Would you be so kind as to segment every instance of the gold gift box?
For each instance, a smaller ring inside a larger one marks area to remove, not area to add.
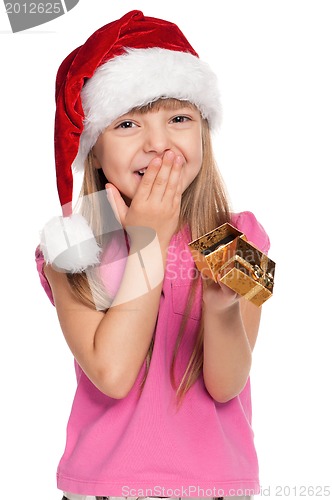
[[[239,231],[229,223],[226,223],[221,226],[213,230],[188,244],[195,261],[197,268],[206,276],[214,280],[215,282],[220,281],[245,298],[257,306],[261,306],[273,293],[275,267],[275,263],[269,257],[247,241],[245,234]]]

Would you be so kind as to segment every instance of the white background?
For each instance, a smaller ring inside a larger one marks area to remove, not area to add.
[[[331,134],[332,130],[332,2],[320,0],[226,0],[197,2],[182,0],[153,1],[149,0],[80,0],[79,4],[67,14],[49,23],[21,33],[12,34],[3,6],[0,15],[1,93],[1,181],[2,261],[1,284],[2,325],[1,332],[1,498],[61,500],[55,484],[55,470],[64,448],[66,424],[75,387],[72,357],[61,334],[54,311],[39,284],[34,264],[34,249],[38,242],[40,228],[52,216],[60,213],[55,183],[53,148],[54,85],[56,70],[65,56],[84,41],[96,29],[133,9],[142,9],[145,15],[163,18],[177,23],[203,59],[210,63],[219,76],[223,105],[223,125],[215,141],[216,155],[235,210],[252,210],[271,236],[271,256],[277,263],[275,295],[265,304],[259,339],[255,350],[252,377],[255,439],[260,461],[262,495],[276,500],[279,496],[320,498],[324,493],[318,488],[332,485],[331,448],[331,291],[331,184],[328,179],[332,166]],[[300,486],[315,488],[312,495]]]

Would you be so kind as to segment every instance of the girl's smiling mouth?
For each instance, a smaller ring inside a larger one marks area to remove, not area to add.
[[[141,177],[144,176],[145,173],[147,169],[147,167],[145,167],[141,169],[135,171],[134,174],[135,174]]]

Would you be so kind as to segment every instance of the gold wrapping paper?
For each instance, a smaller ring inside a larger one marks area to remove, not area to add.
[[[197,267],[203,274],[217,282],[218,280],[225,284],[240,295],[257,306],[261,306],[273,293],[275,267],[275,263],[266,255],[253,245],[247,241],[246,236],[230,224],[226,223],[221,226],[188,244]]]

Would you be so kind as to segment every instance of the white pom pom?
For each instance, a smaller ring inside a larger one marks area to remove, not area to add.
[[[54,265],[60,270],[67,272],[76,273],[84,271],[87,267],[95,265],[99,263],[99,255],[101,250],[94,237],[93,233],[86,220],[81,214],[74,214],[69,217],[54,217],[45,225],[41,233],[41,240],[40,247],[46,262]]]

